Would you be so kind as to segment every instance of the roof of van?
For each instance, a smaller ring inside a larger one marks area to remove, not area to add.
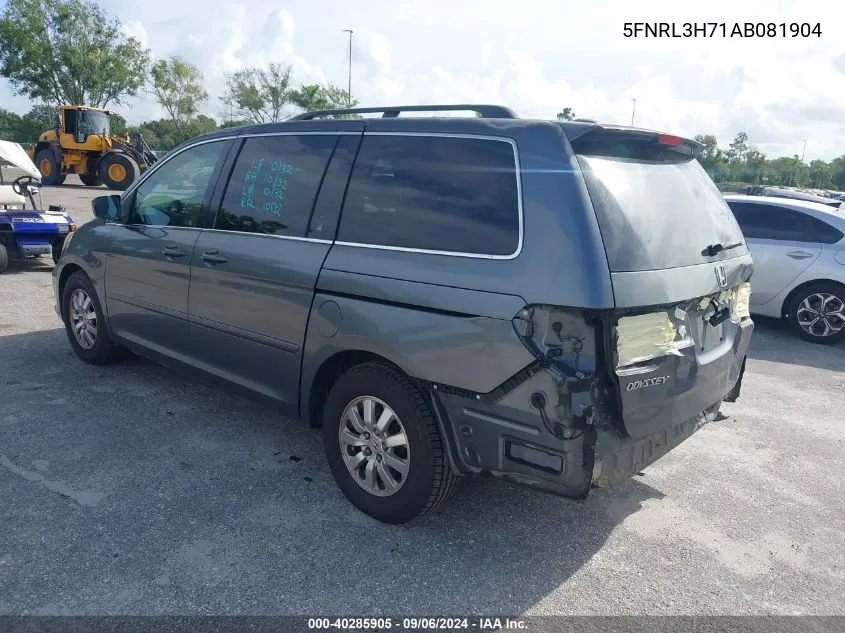
[[[432,105],[394,106],[315,111],[302,113],[280,122],[244,125],[219,129],[197,138],[208,139],[244,135],[268,134],[295,131],[351,131],[367,129],[374,131],[442,131],[457,133],[492,133],[535,125],[560,126],[571,140],[595,129],[600,129],[662,135],[663,132],[641,128],[605,124],[589,120],[560,121],[548,119],[522,119],[507,107],[487,104],[450,104],[446,105]],[[345,119],[322,118],[334,114],[374,114],[383,113],[381,117],[373,116],[365,118]],[[413,116],[416,112],[423,113],[467,112],[466,116]],[[685,144],[700,145],[696,142],[683,137]],[[398,116],[401,113],[408,113],[412,116]]]

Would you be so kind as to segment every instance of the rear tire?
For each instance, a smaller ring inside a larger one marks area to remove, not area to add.
[[[9,261],[9,257],[7,249],[4,244],[0,243],[0,274],[4,272],[8,267]]]
[[[361,511],[382,522],[392,524],[405,523],[434,509],[447,499],[453,490],[457,479],[452,471],[437,424],[421,393],[400,371],[380,363],[366,363],[352,368],[342,375],[331,389],[324,406],[323,425],[323,440],[328,462],[335,480],[347,499]],[[378,433],[375,424],[388,407],[394,414]],[[367,400],[373,405],[369,421],[367,417]],[[351,438],[355,444],[342,444],[342,438]],[[367,479],[368,467],[372,475],[372,486]]]
[[[100,161],[99,168],[99,177],[107,187],[113,190],[125,190],[140,176],[140,169],[137,163],[128,155],[117,152],[109,152],[104,155]]]
[[[62,185],[66,177],[61,174],[61,166],[54,152],[50,149],[44,149],[36,154],[35,163],[41,174],[41,184],[48,186]]]
[[[794,296],[787,310],[787,319],[795,332],[805,340],[820,344],[835,344],[845,340],[845,286],[829,282],[814,282],[804,287]]]
[[[85,362],[96,365],[103,365],[114,361],[118,356],[118,348],[110,338],[96,293],[90,280],[82,271],[76,271],[68,278],[62,293],[62,316],[69,341],[76,355]]]
[[[103,183],[102,179],[96,174],[87,173],[79,175],[80,180],[84,185],[94,187],[101,186]]]

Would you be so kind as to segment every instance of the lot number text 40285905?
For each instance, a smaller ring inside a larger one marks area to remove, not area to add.
[[[821,37],[822,32],[820,23],[753,22],[737,23],[695,22],[676,23],[670,22],[626,22],[623,26],[623,37],[668,38],[771,38]]]

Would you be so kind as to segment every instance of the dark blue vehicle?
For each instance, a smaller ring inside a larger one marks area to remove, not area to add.
[[[328,465],[343,494],[358,508],[381,521],[400,524],[437,507],[450,494],[458,476],[490,475],[580,500],[595,486],[617,485],[661,457],[718,415],[720,403],[737,399],[753,324],[748,310],[753,262],[733,213],[695,157],[702,145],[690,140],[653,131],[595,123],[527,120],[498,105],[452,105],[370,108],[304,113],[286,122],[224,129],[193,139],[168,153],[121,195],[93,199],[95,219],[71,234],[52,276],[57,308],[74,352],[87,363],[102,364],[118,359],[121,347],[230,389],[321,427]],[[468,111],[460,117],[413,116],[436,111]],[[380,118],[325,118],[380,113]]]
[[[50,206],[47,212],[40,210],[40,174],[21,146],[7,141],[0,141],[0,274],[6,270],[11,259],[23,259],[50,256],[58,263],[66,236],[77,228],[71,219],[60,206]],[[6,172],[10,167],[25,172],[22,176],[15,178],[11,184],[6,183]],[[32,209],[26,209],[27,199]],[[37,193],[39,203],[35,203]]]

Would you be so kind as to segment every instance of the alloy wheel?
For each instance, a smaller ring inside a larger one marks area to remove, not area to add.
[[[362,396],[351,401],[342,412],[338,438],[344,463],[358,485],[371,494],[381,497],[393,495],[401,488],[407,479],[410,463],[410,448],[407,433],[395,411],[383,401],[373,396]]]
[[[827,337],[837,334],[845,328],[845,303],[841,297],[828,293],[820,292],[809,295],[799,304],[796,315],[797,321],[800,327],[809,334],[816,337]]]
[[[96,343],[98,328],[97,316],[93,301],[84,289],[78,288],[70,296],[68,317],[73,335],[78,344],[85,350],[91,350]]]

